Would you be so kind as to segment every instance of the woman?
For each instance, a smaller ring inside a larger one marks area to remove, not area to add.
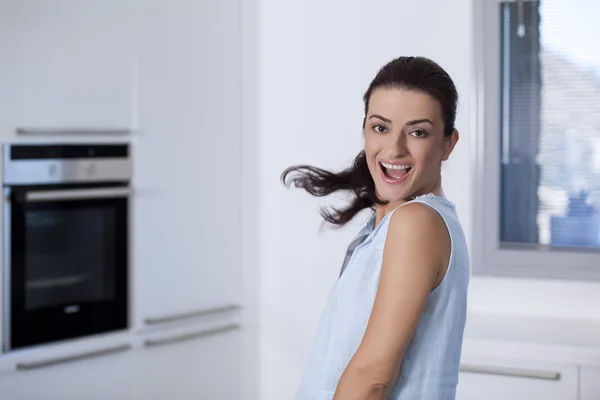
[[[349,191],[354,197],[346,208],[321,212],[326,221],[339,226],[344,225],[364,209],[373,209],[370,220],[352,243],[340,277],[331,291],[317,331],[311,355],[296,400],[362,400],[389,399],[412,400],[447,400],[455,398],[466,313],[470,268],[466,241],[453,204],[444,197],[441,184],[441,164],[448,159],[459,138],[455,123],[458,95],[452,80],[442,68],[429,59],[418,57],[401,57],[390,62],[380,70],[364,95],[365,113],[363,124],[364,146],[349,169],[334,173],[310,166],[296,166],[287,169],[282,176],[283,182],[303,188],[313,195],[322,196],[338,191]]]

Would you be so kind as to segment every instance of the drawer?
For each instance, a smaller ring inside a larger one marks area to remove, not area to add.
[[[600,399],[600,368],[582,368],[580,372],[581,376],[580,381],[580,400],[596,400]]]
[[[482,399],[491,400],[529,400],[534,399],[557,400],[577,400],[578,394],[579,370],[577,366],[547,364],[495,359],[487,359],[485,360],[464,360],[461,364],[457,394],[457,400],[478,400]]]

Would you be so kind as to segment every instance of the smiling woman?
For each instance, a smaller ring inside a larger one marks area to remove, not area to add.
[[[458,97],[454,84],[446,72],[430,59],[417,57],[401,57],[390,62],[380,70],[364,95],[365,113],[363,124],[364,147],[351,167],[338,173],[304,165],[289,168],[282,175],[283,182],[303,188],[315,196],[324,196],[340,190],[351,192],[356,196],[345,209],[322,210],[323,218],[333,224],[342,226],[365,208],[373,209],[371,218],[352,243],[340,277],[332,289],[316,334],[312,353],[296,399],[341,400],[399,399],[404,400],[452,400],[455,396],[465,320],[470,268],[466,240],[454,207],[443,195],[441,179],[441,163],[448,159],[458,140],[458,133],[454,126]]]

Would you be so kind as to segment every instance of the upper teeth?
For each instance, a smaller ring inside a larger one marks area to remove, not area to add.
[[[409,165],[397,165],[381,162],[381,163],[385,168],[390,169],[399,169],[399,170],[411,168],[410,167]]]

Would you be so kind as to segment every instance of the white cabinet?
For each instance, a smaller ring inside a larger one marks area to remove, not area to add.
[[[140,344],[129,349],[113,344],[113,350],[121,347],[121,351],[114,351],[84,359],[67,361],[59,364],[49,364],[28,370],[4,371],[0,374],[0,399],[21,400],[48,399],[55,400],[103,400],[107,399],[124,400],[159,400],[166,399],[189,400],[203,399],[220,400],[245,400],[242,393],[243,341],[244,330],[235,324],[220,323],[209,327],[191,326],[143,335]],[[66,358],[63,354],[55,359]]]
[[[582,367],[580,371],[581,375],[580,384],[580,400],[596,400],[600,399],[600,368],[596,368]]]
[[[136,281],[138,316],[141,320],[200,310],[238,302],[241,290],[241,136],[241,60],[240,3],[236,0],[223,0],[216,2],[180,0],[175,5],[163,0],[146,0],[140,3],[139,26],[139,134],[134,147],[135,183],[133,249]]]
[[[139,352],[138,365],[136,369],[136,399],[159,400],[166,399],[189,400],[205,399],[218,400],[243,400],[240,383],[241,379],[242,330],[234,330],[206,335],[198,334],[201,330],[196,331],[192,329],[184,333],[166,333],[145,339],[149,346]]]
[[[472,363],[466,362],[462,365],[457,392],[457,400],[504,400],[508,399],[517,400],[543,399],[548,400],[578,400],[578,366],[559,366],[555,365],[500,361],[501,360],[486,360]]]
[[[51,365],[30,370],[13,372],[0,375],[0,399],[21,400],[46,399],[53,400],[79,400],[134,399],[135,382],[132,378],[132,373],[137,365],[135,353],[129,350],[101,355],[77,361],[73,361],[57,365]]]
[[[241,384],[242,378],[242,339],[243,331],[234,324],[229,325],[221,323],[208,327],[189,327],[145,335],[139,343],[130,348],[78,360],[26,370],[4,373],[0,374],[0,399],[21,400],[46,399],[59,400],[104,400],[108,399],[123,400],[161,400],[166,399],[189,400],[205,399],[218,400],[243,400]],[[112,349],[119,349],[119,345],[113,345]]]
[[[134,88],[135,64],[134,37],[134,0],[6,0],[0,2],[0,52],[2,59],[0,66],[0,105],[10,125],[7,129],[25,128],[50,129],[58,128],[125,129],[131,128]]]

